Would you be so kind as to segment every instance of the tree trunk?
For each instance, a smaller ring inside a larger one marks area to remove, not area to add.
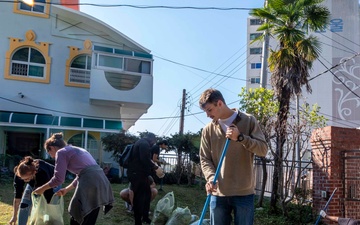
[[[177,160],[176,175],[178,176],[177,178],[177,182],[178,186],[180,184],[183,171],[182,155],[182,151],[179,151],[178,149],[178,153],[177,157],[178,156]]]
[[[262,185],[260,195],[258,201],[258,207],[262,207],[263,206],[263,202],[265,190],[266,185],[267,181],[267,177],[268,177],[267,173],[266,162],[266,158],[264,157],[262,157],[261,160],[263,178],[262,179]]]
[[[279,111],[277,115],[277,121],[275,129],[276,135],[276,149],[274,157],[274,164],[273,181],[271,198],[270,205],[270,212],[275,213],[277,208],[277,204],[280,192],[282,192],[283,184],[282,180],[283,178],[283,147],[286,140],[287,121],[289,110],[289,105],[291,94],[288,89],[284,86],[281,90],[281,94],[278,98],[279,102]]]

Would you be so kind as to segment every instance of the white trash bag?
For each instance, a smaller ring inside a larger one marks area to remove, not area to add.
[[[175,202],[174,198],[174,194],[173,192],[169,192],[163,197],[159,200],[156,206],[154,211],[154,215],[152,220],[151,225],[165,225],[172,213],[174,206],[174,202]]]
[[[166,225],[189,225],[190,221],[191,221],[192,217],[190,210],[189,211],[188,207],[184,208],[177,207],[172,213],[170,218],[167,222]]]
[[[63,215],[64,211],[64,201],[63,196],[60,196],[54,195],[51,200],[48,204],[47,201],[44,196],[45,195],[38,195],[32,194],[32,207],[31,214],[29,222],[30,225],[45,225],[49,224],[54,225],[64,225]]]

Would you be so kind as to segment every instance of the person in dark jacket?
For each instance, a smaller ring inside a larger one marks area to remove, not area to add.
[[[156,163],[159,166],[161,166],[161,164],[166,164],[166,160],[165,162],[162,158],[162,160],[160,160],[160,153],[161,149],[168,149],[168,142],[165,140],[161,140],[163,141],[160,141],[154,145],[152,146],[151,151],[151,157],[152,161]],[[163,178],[162,178],[158,180],[160,180],[160,186],[159,191],[163,191],[162,186],[163,188]],[[153,178],[156,179],[156,176],[153,175]]]
[[[54,172],[54,166],[42,160],[38,159],[34,159],[30,156],[26,156],[14,169],[15,176],[14,177],[14,192],[13,209],[13,213],[12,217],[9,222],[10,225],[15,225],[17,221],[19,225],[26,225],[30,214],[32,205],[31,194],[33,190],[49,181],[52,177]],[[57,186],[56,188],[50,189],[44,192],[44,196],[49,203],[53,195],[59,188]]]
[[[156,171],[159,177],[163,177],[163,172],[161,168],[151,161],[151,147],[156,141],[154,133],[147,133],[146,137],[137,141],[134,145],[130,163],[128,169],[127,174],[132,187],[134,193],[133,204],[133,208],[135,221],[135,225],[142,225],[142,222],[149,224],[151,223],[149,216],[150,205],[151,193],[150,185],[148,177],[152,171]]]

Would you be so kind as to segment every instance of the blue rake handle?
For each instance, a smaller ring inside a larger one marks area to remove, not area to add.
[[[222,166],[223,160],[226,154],[230,140],[231,139],[227,139],[224,146],[221,157],[219,161],[219,163],[216,170],[213,182],[214,186],[215,185],[220,171]],[[202,213],[200,217],[198,225],[201,225],[207,210],[208,205],[209,205],[211,194],[208,194],[203,208]]]
[[[326,212],[327,209],[329,204],[332,199],[334,195],[337,190],[337,188],[335,188],[326,204],[324,208],[322,209]],[[316,221],[315,225],[317,225],[321,219],[321,215],[319,215]]]

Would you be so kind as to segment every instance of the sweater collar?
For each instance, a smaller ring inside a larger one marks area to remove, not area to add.
[[[241,112],[237,109],[235,108],[230,109],[237,113],[237,115],[233,122],[234,124],[238,123],[241,119],[242,112]],[[218,120],[212,120],[212,123],[216,125],[219,125]]]

